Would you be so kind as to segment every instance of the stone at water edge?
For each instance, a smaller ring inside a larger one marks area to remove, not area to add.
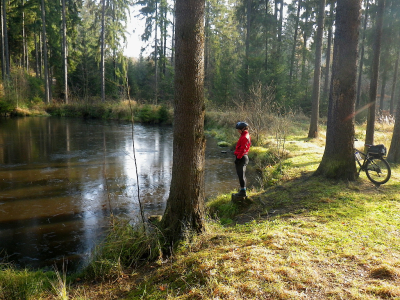
[[[247,206],[253,203],[253,202],[249,197],[245,196],[239,196],[236,194],[231,194],[231,199],[232,203],[236,204],[240,206]]]

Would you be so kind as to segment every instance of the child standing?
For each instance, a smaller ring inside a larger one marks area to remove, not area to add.
[[[246,167],[249,161],[248,154],[251,144],[251,139],[248,130],[248,124],[245,122],[239,122],[236,124],[236,128],[240,136],[235,149],[234,153],[236,157],[235,162],[236,171],[239,179],[240,187],[240,191],[235,195],[242,197],[247,197],[246,190],[246,179],[245,175]]]

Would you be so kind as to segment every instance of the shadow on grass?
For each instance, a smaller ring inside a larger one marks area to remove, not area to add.
[[[239,207],[231,202],[229,196],[222,197],[216,201],[211,201],[209,208],[212,216],[216,216],[221,220],[223,225],[243,224],[255,220],[260,220],[291,217],[295,215],[321,211],[325,217],[331,215],[326,211],[336,211],[338,216],[347,217],[354,217],[364,212],[366,203],[371,202],[377,202],[389,200],[395,200],[400,201],[398,194],[399,185],[398,181],[389,182],[388,184],[377,187],[366,178],[361,175],[357,180],[352,182],[348,181],[327,179],[320,176],[313,176],[314,171],[307,172],[303,171],[301,176],[297,178],[269,188],[263,191],[251,193],[249,197],[252,201],[252,205],[245,207]]]

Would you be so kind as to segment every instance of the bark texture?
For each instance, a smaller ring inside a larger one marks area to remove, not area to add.
[[[105,13],[106,5],[105,0],[102,0],[102,6],[101,27],[101,35],[100,39],[101,47],[101,54],[100,52],[101,57],[101,61],[100,65],[101,71],[100,69],[101,75],[101,98],[102,102],[105,102]]]
[[[382,36],[383,18],[384,11],[385,5],[385,0],[379,0],[378,5],[376,31],[375,36],[374,55],[372,65],[371,78],[369,96],[369,103],[367,123],[365,144],[374,144],[374,132],[376,104],[377,89],[378,85],[379,69],[380,57]]]
[[[398,100],[396,112],[395,122],[391,143],[387,159],[392,162],[399,163],[400,161],[400,97]]]
[[[50,103],[50,82],[49,77],[50,79],[48,66],[47,47],[47,39],[46,28],[45,13],[45,9],[44,0],[41,0],[41,6],[42,26],[42,30],[43,50],[44,72],[45,90],[45,99],[46,103]]]
[[[326,146],[322,160],[315,174],[325,176],[331,178],[353,180],[356,178],[356,169],[354,157],[354,115],[355,107],[356,87],[358,40],[361,2],[358,0],[337,0],[336,28],[332,72],[331,90],[329,100],[327,129]]]
[[[310,138],[314,138],[318,137],[319,125],[318,127],[319,115],[320,89],[321,65],[322,46],[323,34],[324,20],[325,12],[326,0],[320,0],[320,5],[318,15],[318,20],[317,24],[318,26],[316,36],[316,45],[314,73],[313,89],[312,98],[312,111],[309,130],[308,137]]]
[[[171,246],[182,239],[187,231],[192,231],[199,233],[204,232],[204,192],[205,152],[204,121],[205,110],[204,93],[204,22],[205,0],[176,0],[176,39],[175,72],[174,128],[172,180],[166,209],[162,221],[165,237]]]
[[[62,24],[63,32],[62,30],[63,40],[63,53],[64,73],[64,85],[65,103],[68,104],[68,62],[67,57],[68,55],[67,38],[66,15],[66,7],[65,0],[62,0]]]

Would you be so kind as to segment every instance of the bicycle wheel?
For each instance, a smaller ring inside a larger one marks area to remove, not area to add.
[[[385,159],[381,158],[369,158],[366,165],[366,174],[369,180],[374,183],[377,184],[383,184],[387,182],[390,178],[391,174],[391,170],[389,165],[387,161]]]

